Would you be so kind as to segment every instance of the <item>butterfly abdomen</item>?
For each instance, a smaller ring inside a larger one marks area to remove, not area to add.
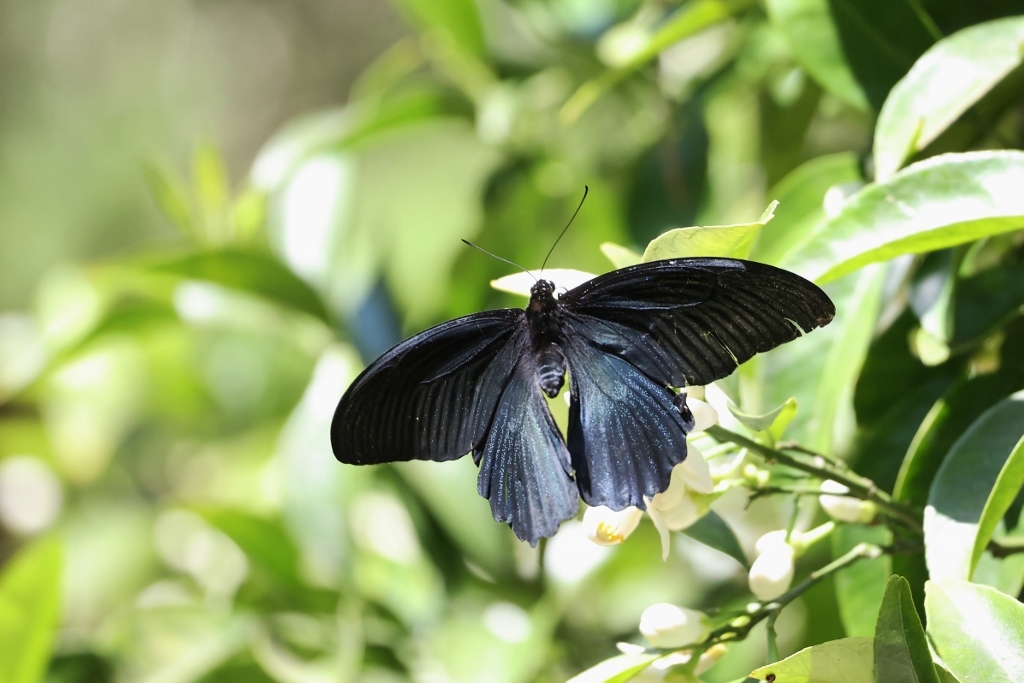
[[[566,359],[557,344],[550,344],[537,351],[538,384],[548,397],[553,398],[557,396],[564,382],[566,367]]]

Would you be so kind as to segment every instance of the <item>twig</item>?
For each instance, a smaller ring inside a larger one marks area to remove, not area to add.
[[[1008,542],[1002,541],[990,540],[987,546],[987,548],[994,558],[1004,558],[1016,554],[1024,553],[1024,539],[1013,539]]]

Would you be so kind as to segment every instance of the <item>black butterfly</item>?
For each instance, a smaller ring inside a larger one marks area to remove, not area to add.
[[[382,355],[355,380],[340,401],[332,421],[331,438],[336,459],[348,464],[371,464],[418,459],[449,461],[470,452],[479,467],[478,490],[490,503],[494,519],[508,523],[518,537],[534,545],[578,511],[578,495],[590,506],[645,508],[644,499],[667,489],[672,468],[686,457],[686,434],[695,426],[682,396],[671,389],[706,384],[730,374],[740,363],[831,321],[835,307],[820,288],[793,273],[758,263],[726,258],[681,258],[634,265],[595,278],[555,299],[553,282],[541,279],[532,288],[528,308],[484,311],[444,323],[409,338]],[[568,370],[571,397],[567,444],[559,432],[543,398],[557,396]]]

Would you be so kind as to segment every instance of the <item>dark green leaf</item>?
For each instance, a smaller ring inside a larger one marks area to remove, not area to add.
[[[722,552],[737,560],[740,564],[749,569],[750,564],[732,528],[716,513],[712,509],[695,523],[681,532],[686,535],[706,545]]]
[[[954,443],[933,481],[924,518],[927,563],[932,578],[952,578],[969,579],[998,522],[1009,507],[1024,481],[1024,393],[1017,393],[989,409]]]
[[[912,599],[909,585],[903,577],[893,576],[888,580],[878,617],[874,640],[874,683],[939,683],[929,650],[924,630]]]

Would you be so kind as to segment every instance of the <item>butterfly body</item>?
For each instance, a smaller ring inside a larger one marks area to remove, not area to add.
[[[477,490],[490,502],[494,519],[510,524],[517,536],[532,543],[555,532],[562,521],[576,514],[580,496],[589,505],[645,507],[645,499],[667,489],[672,468],[686,457],[686,435],[695,424],[677,388],[706,384],[728,374],[755,353],[773,348],[831,320],[835,309],[822,291],[799,276],[765,265],[732,259],[660,260],[610,272],[556,297],[554,283],[541,279],[534,284],[527,309],[502,309],[469,315],[423,331],[383,354],[356,379],[339,402],[331,429],[332,446],[339,461],[352,464],[372,464],[414,459],[451,460],[470,452],[480,468]],[[556,397],[567,377],[570,385],[569,423],[566,438],[558,431],[543,396]]]

